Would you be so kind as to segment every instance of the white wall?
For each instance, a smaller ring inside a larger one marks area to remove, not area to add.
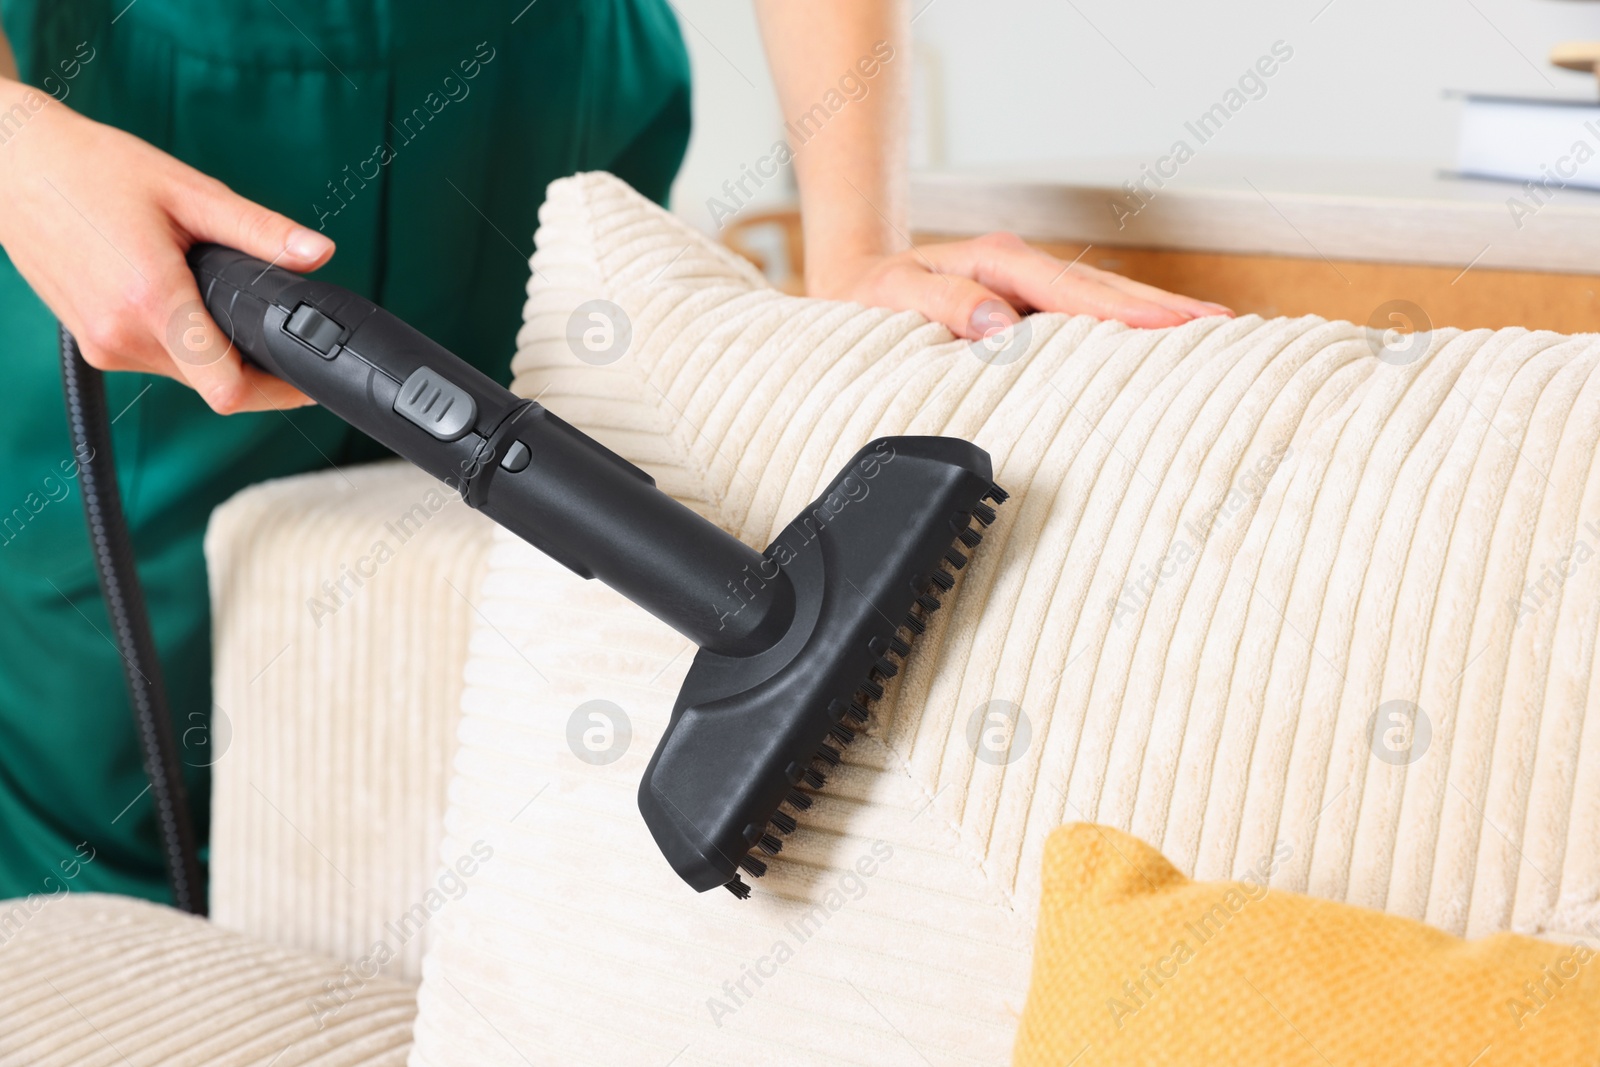
[[[1087,155],[1160,155],[1183,133],[1182,123],[1215,102],[1278,39],[1293,47],[1294,57],[1268,81],[1267,95],[1250,103],[1211,144],[1217,153],[1421,159],[1447,164],[1453,153],[1455,106],[1442,95],[1446,89],[1595,97],[1595,79],[1548,67],[1549,46],[1564,39],[1600,39],[1600,3],[1540,0],[1235,0],[1225,5],[1162,0],[912,0],[919,89],[919,161],[971,168]],[[696,73],[696,133],[674,196],[674,209],[698,226],[711,227],[704,201],[770,146],[782,127],[749,0],[675,0]],[[760,202],[775,203],[793,197],[787,176],[762,188]]]
[[[708,197],[720,195],[723,182],[739,177],[741,166],[753,163],[780,137],[783,125],[758,32],[752,0],[671,0],[691,56],[694,82],[694,131],[689,151],[672,194],[672,208],[692,224],[710,231],[714,226],[704,204]],[[762,189],[755,203],[779,203],[793,198],[793,178],[786,168],[783,176]]]

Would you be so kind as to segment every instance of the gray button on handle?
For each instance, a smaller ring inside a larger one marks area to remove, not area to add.
[[[476,407],[472,397],[459,387],[427,367],[420,367],[411,374],[402,385],[394,404],[396,412],[440,440],[453,441],[465,435],[473,425],[476,415]]]
[[[324,358],[328,358],[344,328],[339,323],[325,315],[309,304],[301,303],[294,310],[284,325],[284,330],[313,349]]]
[[[531,457],[531,451],[527,445],[519,440],[513,440],[505,450],[500,463],[500,467],[509,473],[517,473],[525,469],[529,464]]]

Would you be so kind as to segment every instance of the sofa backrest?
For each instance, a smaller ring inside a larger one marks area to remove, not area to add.
[[[1028,318],[1008,346],[977,350],[914,315],[784,296],[764,287],[748,266],[603,174],[556,182],[542,213],[516,386],[655,475],[663,488],[761,547],[860,445],[878,434],[947,433],[983,444],[1013,499],[862,738],[749,901],[690,893],[655,851],[633,796],[693,651],[673,631],[503,534],[494,547],[472,642],[443,858],[490,850],[463,898],[443,913],[424,967],[415,1064],[480,1062],[516,1051],[530,1063],[877,1064],[961,1054],[976,1062],[1004,1061],[1025,987],[1043,840],[1059,823],[1090,819],[1132,831],[1201,879],[1247,876],[1276,856],[1270,884],[1422,918],[1452,932],[1583,930],[1600,916],[1600,730],[1591,673],[1600,614],[1600,486],[1599,338],[1440,330],[1399,361],[1361,327],[1320,320],[1207,319],[1159,332],[1054,315]],[[610,341],[583,343],[597,313]]]

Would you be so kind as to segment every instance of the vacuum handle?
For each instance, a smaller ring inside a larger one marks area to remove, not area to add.
[[[243,253],[215,245],[195,245],[188,255],[207,309],[245,359],[296,387],[342,419],[455,489],[472,506],[585,578],[597,578],[703,647],[729,655],[746,655],[767,647],[786,630],[793,607],[787,579],[760,554],[656,488],[650,476],[532,401],[517,396],[392,314],[346,288],[301,277]]]

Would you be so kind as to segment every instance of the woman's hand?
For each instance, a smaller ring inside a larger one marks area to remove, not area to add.
[[[1016,322],[1019,314],[1031,311],[1083,313],[1145,327],[1174,326],[1201,316],[1232,314],[1226,307],[1180,296],[1078,263],[1068,265],[1006,233],[894,252],[907,244],[909,185],[906,170],[911,63],[910,4],[898,0],[759,0],[757,8],[783,115],[789,119],[790,147],[802,202],[807,285],[811,295],[920,312],[964,338],[978,341]]]
[[[28,114],[0,148],[0,242],[21,274],[78,340],[86,360],[98,369],[152,372],[188,383],[219,413],[301,406],[311,401],[291,386],[243,363],[206,312],[184,255],[191,244],[213,240],[298,272],[317,268],[331,257],[335,245],[328,238],[232,193],[228,188],[131,135],[84,118],[43,93],[11,81],[0,81],[0,112]]]
[[[947,326],[955,335],[975,341],[1017,322],[1020,315],[1036,311],[1086,314],[1148,328],[1175,326],[1199,317],[1233,314],[1227,307],[1167,292],[1081,263],[1069,264],[1029,245],[1010,233],[994,233],[974,239],[950,243],[923,245],[901,253],[863,257],[837,264],[825,263],[810,271],[812,295],[918,312]]]

